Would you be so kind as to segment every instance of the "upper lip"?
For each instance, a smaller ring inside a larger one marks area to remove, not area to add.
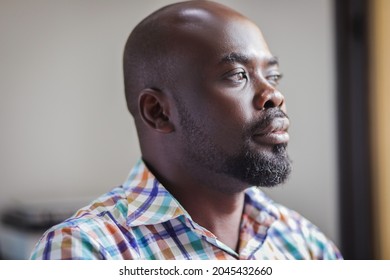
[[[280,132],[287,132],[288,129],[290,124],[288,118],[283,117],[278,117],[271,120],[271,121],[267,123],[267,125],[255,131],[254,135],[258,135],[261,136],[273,133]]]

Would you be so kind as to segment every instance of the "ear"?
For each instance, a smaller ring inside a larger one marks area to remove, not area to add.
[[[159,132],[164,133],[169,133],[174,131],[174,126],[170,119],[170,112],[169,103],[166,95],[162,92],[158,90],[148,88],[141,91],[139,96],[138,103],[140,115],[145,124],[151,128]]]

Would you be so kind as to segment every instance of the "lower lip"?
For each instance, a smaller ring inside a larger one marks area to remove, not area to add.
[[[286,143],[289,141],[289,134],[285,131],[275,131],[277,132],[273,132],[263,135],[256,135],[253,137],[256,142],[263,144],[267,144],[274,145]]]

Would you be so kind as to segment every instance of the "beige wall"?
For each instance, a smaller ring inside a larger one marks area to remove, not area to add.
[[[371,1],[371,32],[372,36],[370,45],[372,61],[371,66],[371,81],[372,91],[371,108],[372,136],[373,165],[374,191],[375,234],[376,248],[375,254],[377,259],[390,259],[390,159],[390,112],[389,108],[390,102],[390,81],[389,77],[390,69],[390,36],[390,19],[389,15],[390,9],[390,1],[384,0]]]
[[[140,155],[136,135],[132,121],[126,109],[123,88],[121,61],[123,46],[130,31],[136,23],[155,9],[173,1],[98,1],[94,0],[72,1],[26,1],[1,0],[0,5],[0,134],[0,208],[20,200],[27,201],[69,199],[76,197],[87,200],[107,191],[112,187],[122,183],[131,167]],[[285,76],[280,86],[286,97],[292,125],[290,151],[294,164],[293,176],[286,185],[267,192],[277,200],[297,210],[314,222],[329,236],[338,243],[338,211],[335,121],[335,78],[332,0],[265,0],[229,1],[221,1],[241,11],[261,26],[272,51],[280,58],[282,71]]]

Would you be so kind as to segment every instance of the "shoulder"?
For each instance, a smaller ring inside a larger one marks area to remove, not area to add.
[[[271,223],[267,232],[267,239],[274,243],[280,250],[285,252],[290,257],[294,259],[341,259],[342,257],[338,249],[330,239],[326,237],[324,233],[316,226],[300,214],[295,211],[275,202],[258,189],[251,189],[248,193],[251,198],[252,202],[260,211],[264,216],[264,212],[273,217],[273,222]]]
[[[118,187],[98,198],[89,205],[78,210],[76,214],[70,218],[46,231],[37,244],[31,256],[32,259],[109,259],[117,257],[115,247],[116,247],[122,231],[131,234],[126,227],[127,208],[127,201],[123,188]]]

